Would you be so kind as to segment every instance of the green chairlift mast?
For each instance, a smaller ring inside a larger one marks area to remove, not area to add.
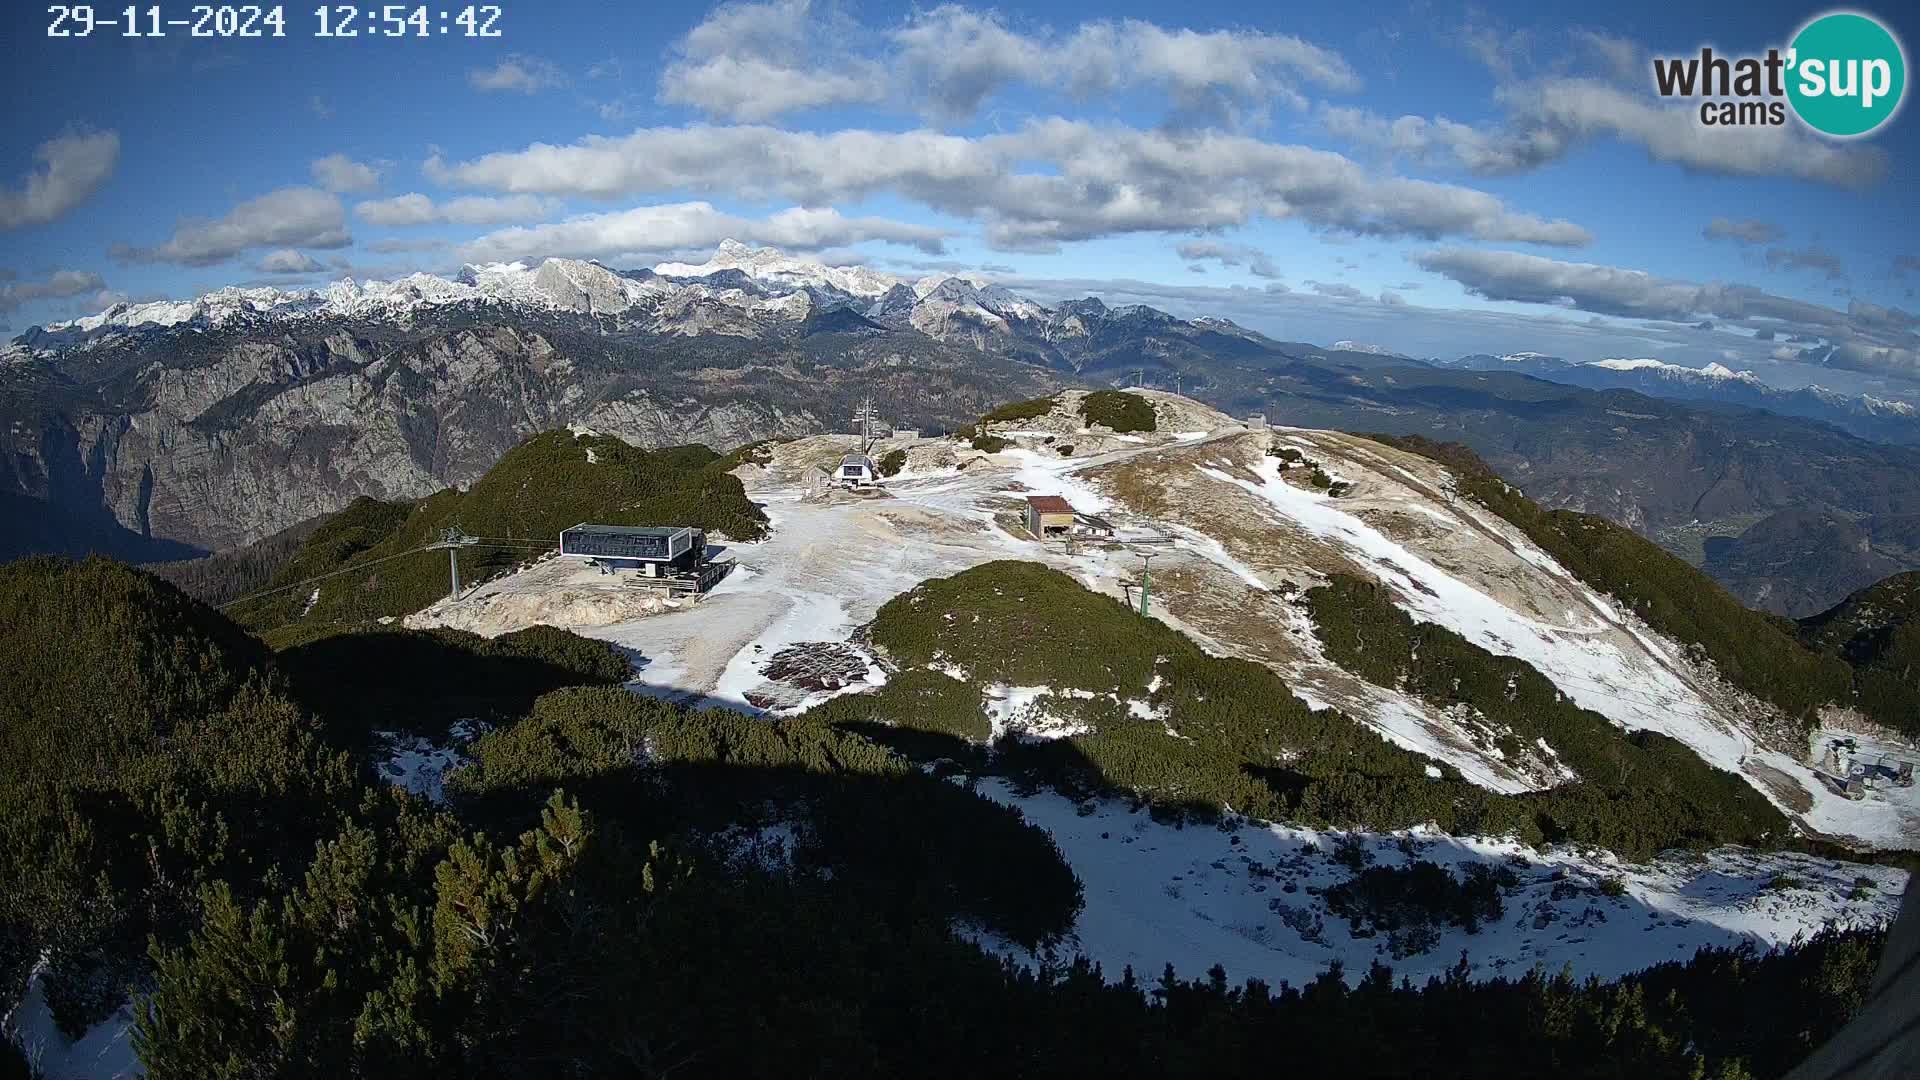
[[[1138,553],[1143,560],[1143,566],[1141,586],[1140,614],[1144,617],[1148,616],[1149,612],[1150,580],[1150,563],[1152,558],[1156,557],[1159,553]]]

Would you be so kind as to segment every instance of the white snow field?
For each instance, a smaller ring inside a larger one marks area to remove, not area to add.
[[[885,680],[878,662],[866,682],[797,699],[765,679],[767,661],[795,643],[847,643],[885,601],[923,581],[999,558],[1043,561],[1092,589],[1137,604],[1138,550],[1155,550],[1153,614],[1210,649],[1268,663],[1310,706],[1336,708],[1493,790],[1524,791],[1571,778],[1547,746],[1529,763],[1505,761],[1472,731],[1473,720],[1359,681],[1322,656],[1309,618],[1288,596],[1334,566],[1377,576],[1415,618],[1440,623],[1495,652],[1526,658],[1572,699],[1628,728],[1653,728],[1683,740],[1714,764],[1743,773],[1810,831],[1883,847],[1920,843],[1920,789],[1884,789],[1857,803],[1826,792],[1800,755],[1764,745],[1751,726],[1755,705],[1578,581],[1494,515],[1442,494],[1449,481],[1438,465],[1343,436],[1281,430],[1272,435],[1309,449],[1355,489],[1339,500],[1289,484],[1249,441],[1269,438],[1184,399],[1149,391],[1158,408],[1177,402],[1181,422],[1148,439],[1080,438],[1108,451],[1070,458],[1029,438],[995,456],[962,450],[954,466],[889,482],[886,496],[810,498],[780,462],[746,475],[782,483],[751,492],[773,522],[766,540],[724,545],[738,568],[700,603],[609,625],[576,627],[627,649],[639,664],[633,689],[679,702],[785,714]],[[1329,837],[1281,825],[1172,829],[1110,801],[1080,807],[1052,793],[1021,797],[992,780],[981,787],[1050,831],[1087,886],[1087,906],[1072,941],[1117,978],[1126,964],[1148,977],[1170,962],[1186,977],[1222,962],[1233,977],[1308,980],[1339,959],[1357,979],[1380,940],[1356,938],[1322,910],[1311,941],[1316,889],[1345,879],[1349,871],[1303,852],[1308,841],[1328,849]],[[1907,876],[1898,870],[1728,849],[1691,861],[1625,868],[1604,854],[1535,853],[1503,921],[1474,935],[1452,930],[1427,955],[1391,963],[1416,978],[1455,965],[1463,948],[1484,976],[1571,963],[1579,974],[1617,975],[1712,944],[1786,942],[1828,925],[1889,919]],[[1036,543],[1009,529],[1024,494],[1055,494],[1110,519],[1133,548]],[[988,687],[983,703],[994,729],[1042,739],[1073,733],[1034,707],[1048,687]],[[1421,856],[1444,863],[1522,855],[1513,843],[1414,835]],[[1126,496],[1125,471],[1151,464],[1183,492],[1158,513],[1142,513]],[[1398,837],[1373,836],[1383,865],[1400,858]],[[1600,876],[1620,877],[1627,891],[1616,899],[1594,890]],[[1804,790],[1811,805],[1796,812],[1775,785]],[[1296,887],[1249,869],[1254,863],[1286,869]],[[805,439],[775,453],[816,454]],[[784,703],[762,710],[748,696]],[[1567,881],[1553,900],[1555,870]]]
[[[980,793],[1020,808],[1029,821],[1049,831],[1085,885],[1085,907],[1070,939],[1053,948],[1063,959],[1081,951],[1117,980],[1128,965],[1144,981],[1155,979],[1169,962],[1186,979],[1221,964],[1235,983],[1250,977],[1302,986],[1339,961],[1350,981],[1361,977],[1376,958],[1417,984],[1458,964],[1463,951],[1475,977],[1519,976],[1537,965],[1554,975],[1569,964],[1578,976],[1618,977],[1664,961],[1690,959],[1697,948],[1753,942],[1762,949],[1809,936],[1826,925],[1871,927],[1893,919],[1908,875],[1898,869],[1837,863],[1793,854],[1766,855],[1731,849],[1639,867],[1563,848],[1538,853],[1513,842],[1465,840],[1424,832],[1363,837],[1375,866],[1399,866],[1419,858],[1450,867],[1474,861],[1509,865],[1522,883],[1505,898],[1505,914],[1474,933],[1450,928],[1423,954],[1397,959],[1387,952],[1384,937],[1354,937],[1346,920],[1330,913],[1316,891],[1347,880],[1352,872],[1331,857],[1340,834],[1256,822],[1223,828],[1165,825],[1119,801],[1092,803],[1092,812],[1055,793],[1020,796],[1002,780],[981,782]],[[1027,959],[1019,946],[976,934],[988,948]],[[1599,891],[1608,878],[1625,886],[1618,898]]]
[[[0,1036],[12,1037],[47,1080],[114,1080],[145,1075],[132,1046],[133,1007],[129,1003],[112,1016],[92,1027],[77,1040],[69,1040],[55,1024],[45,996],[40,966],[31,976],[28,991],[11,1014],[0,1019]]]

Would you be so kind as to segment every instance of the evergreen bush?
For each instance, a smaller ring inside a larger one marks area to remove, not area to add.
[[[1106,426],[1116,433],[1149,432],[1156,430],[1157,422],[1152,404],[1141,395],[1115,390],[1098,390],[1089,393],[1080,401],[1079,412],[1089,426],[1097,424]]]

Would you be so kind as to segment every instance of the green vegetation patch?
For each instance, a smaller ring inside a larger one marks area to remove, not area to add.
[[[36,961],[45,960],[48,999],[56,1022],[72,1037],[111,1014],[143,974],[148,937],[175,934],[196,913],[198,889],[217,879],[248,895],[260,895],[297,868],[358,803],[358,774],[347,756],[327,749],[310,717],[290,699],[265,647],[211,609],[148,574],[108,561],[35,558],[0,568],[0,878],[0,1014],[14,1006]]]
[[[972,448],[990,454],[998,453],[1013,445],[1011,441],[979,430],[970,437],[969,442]]]
[[[1385,932],[1389,951],[1397,959],[1430,951],[1444,927],[1454,926],[1476,934],[1483,923],[1497,921],[1504,913],[1503,890],[1518,885],[1518,877],[1508,867],[1469,862],[1461,867],[1459,876],[1426,859],[1398,867],[1368,867],[1349,880],[1326,890],[1325,900],[1330,913],[1348,919],[1355,937],[1369,937]]]
[[[6,636],[0,656],[0,757],[9,763],[8,782],[49,782],[64,786],[115,785],[129,763],[156,752],[227,708],[246,687],[264,685],[271,661],[266,648],[226,619],[158,578],[100,558],[77,562],[42,556],[0,565],[0,625]]]
[[[1897,574],[1852,595],[1827,611],[1800,621],[1800,639],[1810,647],[1845,661],[1852,668],[1854,705],[1878,721],[1912,736],[1920,736],[1920,617],[1920,573]]]
[[[554,543],[563,529],[583,521],[617,525],[692,525],[742,540],[764,536],[766,516],[746,496],[740,481],[726,472],[730,461],[699,445],[646,451],[609,437],[556,431],[534,436],[511,451],[467,491],[446,490],[409,505],[360,499],[320,528],[273,580],[272,587],[296,585],[320,574],[351,568],[351,572],[234,606],[234,616],[259,632],[300,627],[281,641],[307,639],[331,629],[400,617],[425,607],[448,593],[449,569],[445,552],[416,552],[451,527],[471,536]],[[511,570],[543,549],[531,544],[518,547],[461,549],[457,556],[463,582],[469,584]]]
[[[719,710],[691,712],[617,690],[574,689],[543,696],[525,720],[478,740],[472,748],[473,763],[449,776],[449,790],[470,801],[526,800],[563,782],[580,790],[589,803],[652,828],[703,829],[753,824],[766,803],[799,809],[803,838],[792,858],[847,885],[892,890],[907,882],[936,917],[970,919],[1031,946],[1066,933],[1081,905],[1081,887],[1046,833],[1024,823],[1019,812],[927,775],[869,739],[810,717],[780,721]]]
[[[981,416],[981,423],[1011,422],[1032,419],[1047,415],[1052,411],[1057,400],[1051,396],[1004,404]]]
[[[1494,795],[1445,768],[1433,778],[1430,759],[1394,745],[1336,710],[1310,711],[1269,668],[1249,661],[1211,656],[1179,633],[1038,563],[995,562],[922,584],[882,605],[870,629],[871,642],[902,671],[880,691],[831,701],[808,715],[885,739],[914,756],[955,758],[1078,795],[1120,791],[1144,799],[1165,815],[1210,817],[1229,810],[1269,819],[1384,830],[1431,822],[1453,834],[1511,835],[1531,843],[1569,839],[1595,843],[1633,857],[1670,847],[1787,841],[1786,822],[1744,779],[1709,767],[1685,746],[1655,733],[1621,733],[1603,717],[1566,703],[1549,681],[1522,661],[1492,655],[1437,627],[1414,623],[1375,585],[1341,578],[1307,596],[1332,659],[1371,681],[1425,697],[1442,707],[1465,702],[1485,717],[1487,748],[1518,757],[1544,738],[1583,780],[1525,796]],[[980,699],[990,684],[1051,687],[1034,705],[1055,720],[1088,728],[1082,734],[1043,742],[1002,741],[989,759],[980,751],[989,734]],[[1141,717],[1126,704],[1138,701],[1154,715]]]
[[[765,439],[743,444],[707,466],[715,471],[729,472],[733,469],[748,464],[762,466],[772,463],[774,455],[774,447],[782,441],[774,439]]]
[[[1501,824],[1486,821],[1487,796],[1458,778],[1434,780],[1425,775],[1426,759],[1399,748],[1334,711],[1310,711],[1267,669],[1251,662],[1209,656],[1186,637],[1039,564],[1002,561],[924,583],[884,604],[870,629],[872,641],[891,661],[907,669],[875,695],[850,696],[821,706],[820,715],[844,723],[890,722],[912,729],[974,740],[985,738],[980,692],[988,683],[1053,687],[1056,706],[1073,690],[1111,697],[1075,716],[1096,726],[1090,733],[1040,744],[1002,743],[994,767],[1076,793],[1122,791],[1145,799],[1163,814],[1208,816],[1231,810],[1269,818],[1397,828],[1431,819],[1464,829],[1467,824],[1523,828],[1520,814]],[[1171,719],[1141,719],[1118,705],[1140,699]],[[964,682],[930,669],[935,662],[965,670]]]
[[[1088,393],[1079,403],[1079,411],[1088,425],[1101,424],[1117,433],[1148,432],[1156,430],[1156,417],[1151,403],[1141,395],[1115,390],[1101,390]]]
[[[466,631],[376,628],[333,634],[284,649],[277,657],[298,698],[323,717],[337,741],[353,746],[375,729],[433,733],[462,718],[489,720],[523,715],[539,695],[568,686],[619,685],[631,677],[631,664],[614,646],[549,626],[535,626],[489,639]]]
[[[1775,705],[1804,725],[1811,724],[1820,705],[1848,701],[1852,682],[1847,667],[1840,659],[1809,650],[1796,641],[1794,624],[1782,618],[1750,610],[1703,573],[1648,540],[1601,517],[1569,511],[1546,511],[1504,482],[1473,451],[1457,443],[1437,443],[1421,437],[1368,434],[1367,438],[1441,462],[1454,473],[1460,492],[1512,524],[1588,586],[1613,597],[1660,632],[1701,652],[1729,682]]]
[[[905,467],[907,463],[907,455],[904,449],[895,449],[883,455],[876,463],[876,469],[881,477],[891,477],[900,473]]]

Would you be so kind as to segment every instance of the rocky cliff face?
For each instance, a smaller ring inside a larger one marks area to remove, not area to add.
[[[985,363],[932,348],[837,347],[838,359],[823,365],[806,349],[779,343],[732,349],[685,341],[613,340],[578,329],[484,322],[395,335],[342,324],[295,334],[234,330],[210,342],[198,331],[172,331],[90,355],[61,357],[50,372],[0,371],[0,398],[8,417],[6,482],[14,495],[44,502],[39,514],[102,508],[109,517],[67,546],[139,555],[144,542],[167,540],[210,551],[247,542],[365,495],[400,500],[471,482],[529,433],[580,424],[647,447],[697,442],[720,448],[844,427],[853,402],[868,386],[905,420],[934,425],[965,421],[1006,392],[1039,392],[1050,383],[1044,372],[1008,362]],[[0,535],[0,556],[43,547],[16,524]]]

